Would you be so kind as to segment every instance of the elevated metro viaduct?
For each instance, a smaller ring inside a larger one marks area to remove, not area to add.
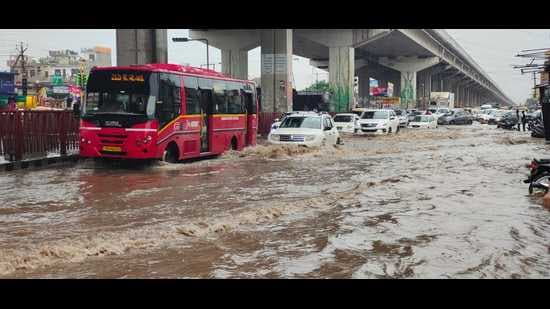
[[[430,92],[455,92],[455,107],[473,107],[492,102],[508,105],[514,104],[480,67],[444,30],[430,29],[310,29],[196,30],[191,29],[190,36],[194,39],[207,39],[210,45],[222,50],[222,73],[235,78],[248,79],[248,51],[261,46],[261,80],[263,111],[280,112],[292,110],[292,55],[309,58],[312,66],[328,71],[331,91],[331,111],[342,112],[353,107],[354,76],[359,78],[358,97],[369,100],[369,77],[379,80],[383,87],[389,82],[394,84],[394,95],[400,95],[402,107],[415,108],[419,102],[428,102]],[[119,65],[140,64],[150,62],[167,62],[167,45],[166,30],[134,29],[118,29],[117,34],[117,57]]]

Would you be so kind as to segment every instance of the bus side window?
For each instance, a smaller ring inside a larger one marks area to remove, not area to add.
[[[244,91],[244,103],[246,111],[249,114],[256,114],[257,112],[257,107],[255,103],[256,103],[254,99],[254,94],[253,90],[246,90],[248,91]]]
[[[199,88],[200,108],[204,113],[210,114],[214,111],[212,110],[213,104],[213,89],[212,80],[207,79],[203,78],[199,78],[198,81]]]
[[[198,86],[198,82],[197,78],[193,77],[184,77],[184,82],[186,101],[186,114],[200,114],[200,99]]]
[[[240,114],[244,113],[242,90],[242,84],[234,82],[227,83],[228,104],[228,108],[227,112],[230,114]]]
[[[180,114],[181,110],[181,102],[179,76],[168,74],[162,73],[160,74],[159,93],[159,100],[163,103],[157,105],[157,115],[159,122],[161,128],[169,122],[174,119]]]
[[[228,113],[227,106],[227,101],[228,99],[226,83],[223,81],[219,81],[215,80],[217,81],[213,81],[213,113],[216,114],[224,114]]]

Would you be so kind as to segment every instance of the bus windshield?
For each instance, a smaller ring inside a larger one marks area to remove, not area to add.
[[[135,116],[146,116],[150,118],[154,117],[155,112],[157,85],[156,74],[149,72],[111,70],[101,71],[92,71],[88,81],[86,97],[83,108],[83,116],[90,116],[106,114],[113,114]]]

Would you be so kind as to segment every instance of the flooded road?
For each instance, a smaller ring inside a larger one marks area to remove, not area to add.
[[[345,145],[325,151],[261,146],[209,160],[180,164],[157,164],[135,168],[114,168],[85,161],[68,168],[10,172],[0,174],[0,278],[478,278],[548,278],[550,267],[550,212],[542,206],[542,196],[529,196],[524,179],[528,171],[525,166],[534,157],[549,157],[550,145],[523,132],[505,131],[477,123],[471,126],[449,126],[427,131],[402,130],[397,136],[364,137],[345,137]]]

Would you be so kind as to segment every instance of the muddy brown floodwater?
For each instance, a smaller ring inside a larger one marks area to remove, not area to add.
[[[541,196],[528,196],[527,186],[522,181],[527,173],[526,165],[534,157],[549,157],[550,146],[526,133],[499,130],[492,126],[475,124],[471,126],[442,127],[429,131],[402,131],[396,136],[370,137],[345,137],[345,145],[323,151],[289,147],[260,146],[214,159],[182,164],[155,164],[147,166],[122,167],[85,162],[66,168],[11,172],[0,175],[0,277],[5,278],[476,278],[548,278],[550,265],[550,212],[542,206]]]

